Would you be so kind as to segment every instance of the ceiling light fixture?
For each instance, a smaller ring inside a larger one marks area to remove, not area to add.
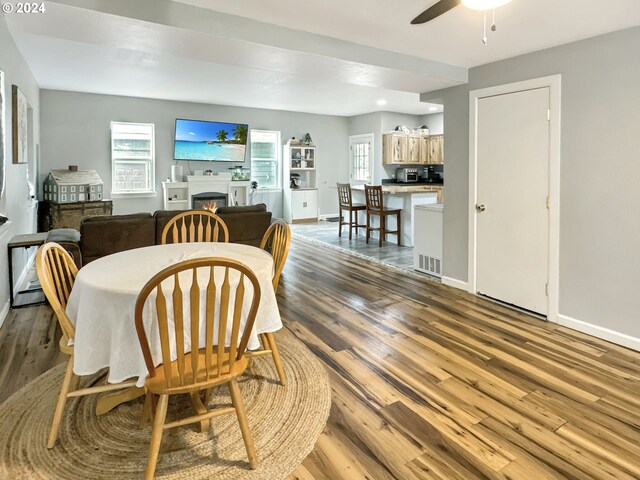
[[[487,34],[487,10],[492,10],[492,23],[490,29],[493,33],[497,29],[495,21],[495,9],[508,3],[512,0],[461,0],[463,5],[470,9],[479,10],[483,10],[484,16],[484,24],[482,41],[486,45],[488,41]]]
[[[471,9],[478,10],[485,10],[494,9],[504,5],[510,2],[512,0],[462,0],[463,5]]]
[[[440,109],[436,106],[432,106],[428,108],[428,111],[433,112],[435,112],[439,110]]]
[[[387,104],[387,101],[383,99],[379,99],[381,100],[377,100],[376,104],[380,106],[383,106]]]

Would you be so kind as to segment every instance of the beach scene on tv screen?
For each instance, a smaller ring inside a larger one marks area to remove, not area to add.
[[[246,124],[240,124],[177,119],[176,124],[174,159],[181,160],[224,161],[244,162],[248,128]]]

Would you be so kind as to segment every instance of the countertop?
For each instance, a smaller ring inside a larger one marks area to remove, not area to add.
[[[392,194],[403,194],[426,193],[433,192],[438,187],[442,187],[442,185],[426,184],[386,184],[382,185],[382,189],[383,193]],[[351,190],[364,191],[364,185],[351,186]]]

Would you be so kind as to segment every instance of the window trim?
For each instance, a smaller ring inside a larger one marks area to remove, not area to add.
[[[110,126],[111,173],[111,189],[110,196],[118,198],[134,198],[157,197],[157,191],[155,171],[156,170],[155,123],[131,122],[111,121]],[[124,191],[115,189],[116,169],[116,160],[113,154],[113,129],[114,125],[133,125],[138,126],[151,127],[151,138],[150,157],[149,161],[150,167],[149,184],[151,188],[143,191]]]
[[[368,133],[349,136],[349,149],[348,153],[349,163],[349,169],[348,174],[350,183],[356,185],[363,185],[368,182],[364,180],[353,180],[353,146],[356,144],[369,143],[369,174],[370,178],[369,182],[373,184],[374,178],[374,150],[375,146],[374,141],[375,138],[374,133]]]
[[[258,182],[258,190],[282,190],[282,167],[283,169],[282,154],[281,131],[274,130],[250,129],[250,163],[251,171],[250,178],[253,182],[253,166],[254,162],[253,151],[253,132],[260,133],[276,134],[276,138],[275,142],[276,146],[275,150],[276,160],[276,186],[261,186]],[[256,162],[265,161],[272,161],[274,160],[262,159],[255,159]]]

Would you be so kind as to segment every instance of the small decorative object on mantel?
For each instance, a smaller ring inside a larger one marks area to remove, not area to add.
[[[292,145],[298,145],[300,143],[297,139],[296,141],[296,137],[291,137],[291,139],[289,143]]]
[[[309,133],[306,133],[304,137],[304,144],[307,145],[312,145],[312,139]]]
[[[69,171],[73,172],[77,172],[78,170],[78,166],[76,165],[69,165],[68,167]]]
[[[28,109],[26,97],[24,95],[16,85],[12,85],[12,131],[13,153],[13,164],[23,164],[27,163],[27,150],[28,142],[27,119],[27,111]]]

